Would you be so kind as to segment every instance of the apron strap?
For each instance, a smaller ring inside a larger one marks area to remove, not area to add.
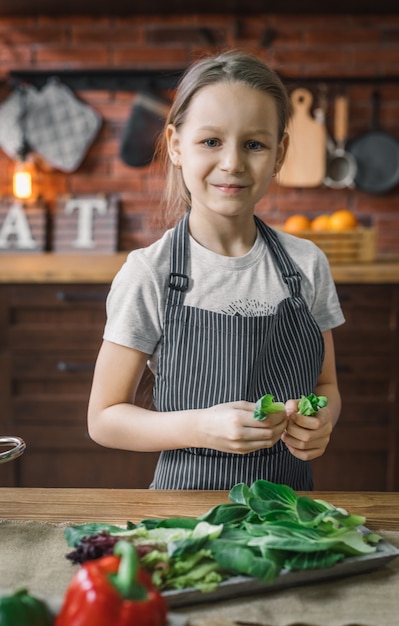
[[[189,278],[185,272],[188,256],[188,248],[189,244],[188,237],[188,227],[189,211],[178,223],[174,229],[172,237],[170,260],[170,270],[168,286],[168,303],[172,305],[177,305],[182,303],[184,299],[184,292],[188,289],[189,283]]]
[[[170,262],[170,270],[168,288],[168,301],[170,304],[177,305],[182,303],[184,299],[184,292],[188,289],[189,283],[189,276],[185,273],[188,257],[188,249],[189,245],[188,234],[188,229],[189,211],[185,216],[179,221],[175,228],[172,236]],[[300,295],[302,277],[293,261],[280,242],[277,233],[263,222],[260,218],[254,216],[255,222],[257,226],[270,248],[281,271],[283,280],[287,284],[291,297],[297,297]]]
[[[254,215],[254,217],[256,224],[270,248],[281,271],[283,280],[287,284],[291,297],[298,297],[300,294],[302,277],[293,261],[281,243],[276,232],[264,223],[261,219]]]

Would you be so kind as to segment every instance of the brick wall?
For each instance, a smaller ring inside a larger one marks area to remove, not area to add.
[[[0,102],[12,88],[7,74],[12,70],[148,69],[181,69],[204,52],[236,47],[258,54],[287,78],[287,87],[308,86],[316,95],[319,76],[332,81],[329,86],[328,130],[332,133],[333,95],[344,88],[350,99],[350,119],[349,138],[371,128],[371,94],[377,86],[382,98],[381,115],[384,130],[399,138],[399,15],[335,16],[299,15],[257,15],[244,18],[226,15],[190,15],[168,16],[136,16],[128,18],[78,16],[6,18],[0,19]],[[104,120],[102,129],[78,170],[68,175],[52,169],[43,163],[41,173],[45,198],[51,213],[57,195],[65,193],[78,194],[102,192],[120,194],[122,209],[119,249],[124,250],[147,244],[159,235],[152,221],[158,213],[163,180],[156,167],[133,168],[124,164],[118,155],[122,131],[131,109],[135,93],[127,91],[84,90],[76,94],[98,112]],[[399,256],[399,187],[381,196],[370,195],[355,189],[333,190],[322,187],[310,189],[289,189],[273,184],[268,195],[259,205],[257,212],[271,224],[281,223],[290,214],[300,212],[311,216],[347,207],[377,228],[377,253],[382,257]],[[12,162],[0,149],[0,195],[9,194]]]

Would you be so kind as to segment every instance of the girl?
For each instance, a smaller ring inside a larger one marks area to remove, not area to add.
[[[337,385],[332,329],[344,321],[326,257],[312,242],[274,231],[253,214],[256,206],[282,165],[289,141],[285,131],[290,111],[288,95],[278,76],[257,58],[236,51],[197,61],[183,76],[164,128],[164,152],[168,160],[167,203],[183,215],[177,225],[148,248],[132,251],[114,280],[107,302],[107,323],[95,370],[88,414],[89,435],[101,445],[137,451],[161,451],[152,489],[229,489],[238,482],[250,483],[262,478],[301,490],[312,490],[311,459],[323,454],[340,411],[340,397]],[[155,375],[153,398],[155,411],[135,405],[136,392],[147,363]],[[284,410],[260,422],[253,419],[255,401],[267,392],[286,404]],[[328,405],[313,418],[297,414],[299,397],[311,393],[328,396]]]

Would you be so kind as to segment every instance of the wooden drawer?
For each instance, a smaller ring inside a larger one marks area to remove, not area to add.
[[[394,330],[397,324],[397,320],[395,316],[395,286],[391,285],[376,285],[337,285],[337,291],[346,320],[345,327],[357,331],[361,329],[387,329]]]
[[[334,431],[329,445],[324,455],[312,462],[314,477],[315,489],[332,490],[374,490],[378,491],[393,490],[393,485],[389,462],[392,439],[391,429],[383,427],[365,426],[363,428],[346,426],[339,422]]]
[[[15,461],[15,482],[16,486],[49,488],[53,487],[74,488],[109,488],[144,489],[148,488],[152,480],[158,455],[154,453],[141,453],[109,450],[104,448],[82,454],[81,450],[38,450],[32,447],[27,449],[23,456]]]
[[[40,422],[27,421],[18,425],[18,435],[24,439],[27,445],[27,449],[39,451],[48,450],[56,454],[64,450],[84,451],[88,452],[100,449],[102,448],[90,439],[87,429],[85,415],[82,414],[80,421],[69,425],[59,424],[55,419],[53,424],[44,424]]]
[[[51,307],[60,309],[65,308],[72,310],[77,306],[88,307],[94,306],[99,303],[104,303],[109,289],[109,285],[99,284],[18,284],[1,288],[6,290],[9,307],[16,310],[48,308]]]
[[[19,397],[14,398],[12,413],[14,425],[14,429],[20,429],[22,425],[31,424],[57,424],[61,425],[65,428],[75,424],[80,424],[86,420],[90,385],[88,385],[84,392],[79,396],[69,395],[65,392],[64,394],[49,393],[43,396],[35,395],[23,394]]]
[[[10,380],[12,407],[12,416],[15,424],[19,425],[27,423],[57,423],[66,425],[77,421],[86,419],[87,408],[97,351],[78,352],[74,351],[67,352],[60,349],[59,353],[26,354],[15,351],[10,357]]]
[[[16,431],[28,443],[25,453],[13,463],[12,469],[15,473],[15,482],[17,486],[32,487],[76,487],[89,488],[93,487],[116,488],[147,488],[150,484],[159,453],[142,453],[108,449],[93,442],[88,435],[85,420],[82,415],[81,423],[73,425],[57,424],[42,426],[38,423],[21,424]]]
[[[341,355],[337,350],[336,361],[336,365],[339,385],[341,393],[344,398],[357,396],[372,399],[373,406],[377,401],[383,401],[388,402],[393,391],[392,384],[392,364],[386,355],[374,355],[366,352],[361,359],[354,353]]]
[[[90,352],[74,351],[68,352],[60,350],[59,353],[43,353],[39,358],[33,354],[14,353],[9,359],[11,364],[9,370],[12,405],[9,410],[13,420],[16,425],[37,423],[60,424],[66,425],[86,419],[87,409],[97,351]],[[137,392],[136,403],[147,408],[152,408],[152,394],[153,376],[148,367],[144,373],[142,381]]]
[[[333,331],[335,347],[338,358],[342,355],[358,355],[362,357],[366,355],[384,355],[388,357],[391,353],[395,334],[397,330],[397,317],[395,301],[395,288],[391,285],[341,285],[337,289],[346,322]]]
[[[333,330],[334,344],[337,355],[357,355],[361,357],[368,354],[375,355],[390,355],[393,345],[393,334],[389,327],[382,328],[376,327],[368,328],[360,327],[356,330],[352,327],[343,325]]]
[[[90,351],[99,349],[102,339],[104,327],[104,320],[103,323],[96,325],[73,324],[52,323],[48,322],[41,325],[27,325],[16,327],[11,327],[9,331],[9,336],[10,348],[16,353],[41,354],[52,351],[57,352],[77,349],[84,345]]]
[[[83,345],[89,350],[98,348],[101,342],[105,321],[105,303],[108,287],[99,285],[86,285],[60,286],[54,285],[32,286],[9,287],[3,293],[7,299],[8,313],[7,325],[8,345],[13,351],[36,352],[78,348]]]
[[[27,354],[23,354],[16,352],[11,358],[11,374],[14,380],[54,380],[54,384],[57,384],[57,380],[61,382],[65,380],[72,384],[76,381],[81,380],[90,380],[92,376],[95,362],[98,352],[99,344],[93,349],[88,348],[82,351],[82,343],[78,350],[73,347],[59,347],[56,354],[49,352],[42,351],[40,358],[30,352]]]
[[[338,453],[331,449],[326,452],[323,456],[313,462],[314,488],[317,490],[330,491],[393,491],[392,483],[389,478],[389,470],[387,463],[388,452],[383,450],[373,452],[371,463],[370,452],[366,450],[355,453],[344,450]]]
[[[354,426],[361,429],[377,424],[380,426],[385,427],[389,425],[391,421],[391,412],[392,408],[388,398],[380,397],[375,401],[369,396],[363,395],[354,395],[346,391],[345,386],[341,385],[342,405],[342,409],[337,428],[340,430],[348,426]],[[342,394],[342,388],[344,388],[344,392]]]

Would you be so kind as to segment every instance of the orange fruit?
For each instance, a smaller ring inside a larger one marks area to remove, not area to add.
[[[327,231],[331,230],[330,217],[331,216],[325,215],[320,215],[318,216],[312,220],[311,225],[311,229],[314,231]]]
[[[311,221],[305,216],[300,214],[290,216],[285,222],[284,225],[284,231],[291,233],[299,232],[310,229],[311,225]]]
[[[357,218],[355,216],[351,211],[346,209],[342,209],[335,212],[330,216],[330,229],[333,231],[344,231],[354,229],[358,224]]]

